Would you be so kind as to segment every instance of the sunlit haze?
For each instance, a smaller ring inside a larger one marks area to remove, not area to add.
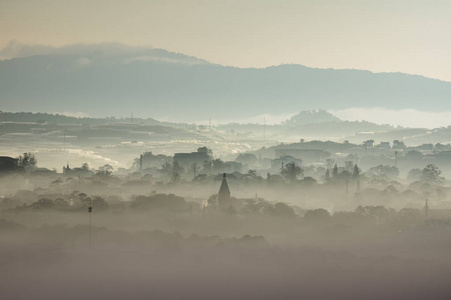
[[[240,67],[263,67],[291,63],[323,68],[348,68],[368,70],[376,72],[402,72],[451,81],[451,41],[448,36],[451,31],[451,2],[446,0],[424,1],[391,0],[373,1],[362,0],[334,1],[298,1],[254,0],[206,1],[196,0],[176,1],[133,0],[129,1],[107,0],[102,1],[2,0],[0,4],[0,46],[6,46],[12,39],[27,44],[64,45],[78,43],[120,42],[125,44],[150,46],[191,55],[215,63]]]
[[[293,299],[384,300],[451,299],[451,1],[401,0],[227,0],[0,0],[0,300],[154,299],[233,300]]]

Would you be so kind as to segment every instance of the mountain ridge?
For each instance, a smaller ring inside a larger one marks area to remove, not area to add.
[[[189,56],[160,49],[150,51],[143,48],[127,50],[111,55],[97,51],[91,53],[71,54],[65,53],[23,57],[0,61],[0,110],[59,111],[75,111],[97,116],[126,115],[135,112],[158,119],[173,119],[189,122],[212,117],[221,118],[233,116],[239,118],[266,113],[287,113],[318,108],[339,109],[354,107],[371,107],[380,106],[392,109],[412,108],[426,111],[451,110],[451,83],[418,75],[399,73],[379,73],[350,69],[322,69],[293,64],[288,64],[263,68],[239,68],[214,64]]]

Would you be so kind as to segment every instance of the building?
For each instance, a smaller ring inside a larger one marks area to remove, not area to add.
[[[223,179],[219,190],[218,197],[218,205],[220,210],[222,211],[226,211],[231,205],[231,200],[229,187],[226,178],[226,173],[223,174]]]
[[[0,172],[10,172],[18,170],[20,168],[18,165],[18,160],[19,159],[5,156],[0,156]]]
[[[380,143],[377,147],[380,149],[387,149],[387,150],[391,148],[390,146],[390,142],[380,142]]]
[[[90,170],[87,168],[82,167],[80,168],[70,168],[69,164],[68,163],[66,167],[63,166],[63,175],[68,176],[78,177],[76,176],[84,177],[90,177],[94,175],[94,172]]]
[[[185,153],[175,153],[173,158],[175,163],[176,162],[182,167],[186,170],[191,169],[194,164],[197,164],[198,167],[201,167],[205,161],[211,160],[211,157],[207,151],[202,151],[203,148],[199,148],[197,152]]]
[[[404,142],[403,141],[395,140],[393,142],[393,147],[391,148],[395,149],[402,150],[406,149],[406,146]]]
[[[225,161],[224,164],[223,169],[222,171],[226,173],[230,173],[239,172],[241,173],[243,168],[242,167],[242,163],[233,161]]]
[[[363,146],[366,148],[373,148],[375,144],[375,141],[373,140],[367,140],[363,142]]]
[[[271,160],[271,169],[278,171],[278,172],[289,163],[295,163],[297,167],[298,166],[301,167],[303,161],[294,157],[286,155],[287,156],[281,156],[280,158]]]

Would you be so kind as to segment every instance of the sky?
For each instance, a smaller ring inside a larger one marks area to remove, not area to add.
[[[133,46],[149,46],[198,57],[217,64],[241,67],[262,67],[290,63],[322,68],[353,69],[363,69],[375,72],[402,72],[451,81],[451,1],[382,0],[374,1],[339,1],[243,0],[215,1],[173,0],[157,1],[131,0],[127,1],[107,0],[79,0],[75,1],[59,0],[0,0],[0,48],[6,47],[12,40],[26,44],[40,44],[58,46],[80,43],[118,42]]]

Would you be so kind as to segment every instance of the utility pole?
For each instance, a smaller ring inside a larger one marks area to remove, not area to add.
[[[349,185],[349,181],[347,178],[346,180],[346,196],[348,196]]]
[[[425,216],[427,220],[429,212],[428,200],[426,197],[425,212]]]
[[[92,241],[92,228],[91,224],[92,225],[91,221],[92,207],[92,200],[90,197],[90,204],[88,208],[89,218],[89,247],[91,247]]]

